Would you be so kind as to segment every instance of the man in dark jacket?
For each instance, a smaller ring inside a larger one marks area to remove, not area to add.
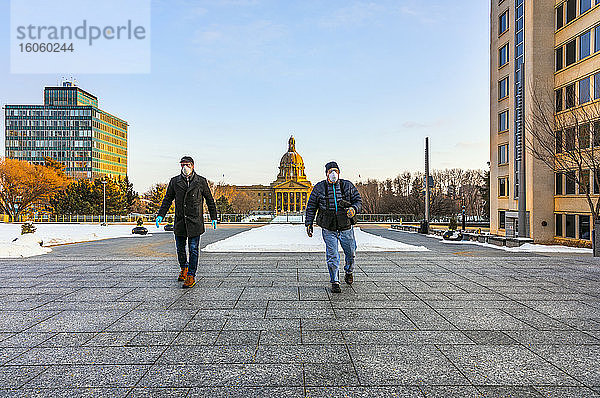
[[[156,219],[157,228],[175,199],[175,209],[174,230],[178,259],[181,269],[178,281],[184,281],[183,288],[192,288],[195,284],[195,275],[197,268],[199,251],[200,237],[205,231],[204,225],[203,206],[205,198],[212,221],[212,226],[216,229],[217,212],[214,200],[206,179],[196,174],[194,170],[194,161],[190,156],[185,156],[180,160],[181,174],[172,178],[169,183]],[[189,262],[186,253],[186,241],[189,246]]]
[[[316,215],[316,222],[322,229],[322,236],[326,246],[326,255],[332,288],[332,292],[337,293],[341,292],[339,277],[340,258],[338,248],[338,240],[341,245],[345,255],[345,281],[348,285],[353,283],[353,274],[355,254],[357,246],[352,226],[355,224],[355,216],[362,208],[361,196],[356,188],[350,181],[339,179],[340,170],[336,162],[330,162],[325,165],[326,179],[316,184],[312,191],[307,204],[305,218],[305,224],[308,236],[312,238],[313,230],[313,224]]]

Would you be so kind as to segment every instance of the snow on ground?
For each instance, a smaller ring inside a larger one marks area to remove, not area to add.
[[[548,253],[592,254],[594,250],[587,248],[581,248],[558,245],[547,245],[526,243],[518,247],[511,247],[499,246],[492,244],[473,241],[454,241],[444,240],[442,236],[436,235],[426,235],[427,237],[441,240],[442,243],[446,244],[469,245],[476,245],[511,252],[525,252]],[[417,233],[410,231],[404,231],[390,228],[389,230],[392,231],[408,233]]]
[[[493,244],[470,241],[454,241],[442,240],[442,243],[447,244],[452,244],[475,245],[502,250],[509,252],[525,252],[548,253],[558,253],[587,254],[592,254],[592,249],[573,247],[558,245],[547,245],[526,243],[518,247],[512,247],[498,246]]]
[[[208,252],[325,252],[325,246],[321,234],[321,229],[316,226],[312,239],[307,236],[305,227],[301,225],[277,224],[271,224],[245,231],[226,239],[213,243],[201,250]],[[358,252],[376,252],[387,251],[391,252],[410,251],[430,251],[422,246],[415,246],[380,237],[360,230],[360,228],[354,228],[358,248]]]
[[[28,257],[48,253],[52,251],[48,246],[123,237],[144,237],[141,235],[134,235],[131,232],[135,225],[115,225],[101,226],[97,224],[48,224],[44,223],[34,224],[37,231],[33,234],[21,235],[21,224],[12,224],[2,223],[0,226],[0,258]],[[149,232],[147,236],[157,232],[164,232],[162,224],[160,229],[156,229],[155,225],[145,225]],[[39,246],[41,241],[44,247]],[[16,237],[19,240],[13,242]]]

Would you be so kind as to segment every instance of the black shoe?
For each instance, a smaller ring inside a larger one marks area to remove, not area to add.
[[[340,283],[332,283],[332,287],[331,289],[333,293],[341,293]]]
[[[350,285],[353,283],[353,273],[346,273],[345,276],[345,282]]]

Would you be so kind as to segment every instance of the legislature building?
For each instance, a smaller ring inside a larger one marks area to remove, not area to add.
[[[97,178],[103,176],[123,178],[127,175],[127,155],[128,123],[121,119],[99,108],[97,97],[76,86],[71,82],[63,82],[62,86],[44,88],[44,105],[5,105],[5,157],[24,160],[34,164],[44,164],[44,158],[49,157],[65,165],[65,174],[78,178]]]
[[[276,214],[294,212],[301,212],[305,210],[308,198],[312,190],[312,185],[306,176],[304,163],[302,157],[296,151],[296,144],[293,135],[288,142],[288,151],[282,156],[279,167],[279,172],[276,179],[268,186],[264,185],[236,186],[236,189],[246,193],[253,199],[255,211],[275,213]]]

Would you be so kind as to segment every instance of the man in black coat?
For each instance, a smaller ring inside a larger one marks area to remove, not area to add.
[[[203,206],[205,198],[212,221],[212,225],[216,230],[217,216],[216,205],[206,179],[196,174],[194,170],[194,161],[190,156],[185,156],[180,160],[181,174],[172,178],[169,183],[156,219],[157,228],[175,199],[175,209],[174,230],[178,259],[181,269],[178,281],[184,281],[183,288],[192,288],[195,284],[195,275],[197,268],[199,251],[200,237],[205,231],[204,225]],[[189,246],[189,262],[186,253],[186,241]]]
[[[330,162],[325,165],[326,179],[316,184],[312,191],[307,204],[305,216],[305,224],[308,236],[313,237],[313,224],[316,216],[316,222],[322,229],[322,236],[326,246],[326,255],[332,288],[332,292],[337,293],[341,292],[339,278],[340,258],[338,248],[339,241],[345,254],[345,282],[352,285],[355,254],[357,246],[352,226],[356,223],[355,216],[362,208],[361,196],[356,188],[350,181],[339,178],[340,170],[336,162]]]

